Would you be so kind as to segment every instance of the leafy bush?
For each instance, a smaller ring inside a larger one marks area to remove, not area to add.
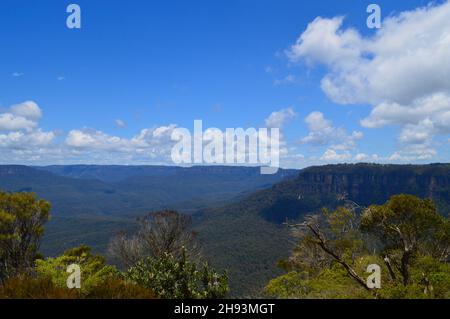
[[[141,286],[149,288],[160,298],[173,299],[224,298],[228,291],[227,275],[217,273],[208,266],[208,264],[204,264],[199,271],[196,264],[187,260],[184,252],[179,260],[166,253],[158,258],[149,257],[138,263],[129,269],[125,276],[125,278]]]
[[[39,247],[40,239],[44,232],[43,224],[49,219],[50,204],[46,201],[37,199],[35,193],[6,193],[0,192],[0,283],[5,281],[20,274],[29,272],[33,266]]]
[[[101,256],[96,256],[92,254],[90,247],[84,246],[68,250],[61,256],[54,258],[48,258],[44,260],[36,260],[36,272],[39,277],[50,278],[55,286],[63,288],[68,286],[66,282],[69,274],[66,272],[69,265],[76,264],[80,266],[81,270],[81,293],[89,295],[93,289],[98,289],[98,287],[105,284],[109,279],[118,277],[119,273],[116,268],[105,263],[105,259]]]

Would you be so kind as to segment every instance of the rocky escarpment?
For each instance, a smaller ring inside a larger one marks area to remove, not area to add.
[[[269,189],[254,194],[239,204],[235,210],[239,211],[241,207],[250,207],[269,221],[279,223],[284,222],[286,218],[297,218],[303,215],[312,213],[324,207],[332,208],[344,204],[346,200],[351,200],[362,206],[367,206],[373,204],[382,204],[393,195],[405,193],[425,198],[430,198],[434,200],[443,214],[447,215],[450,210],[450,164],[412,165],[388,165],[366,164],[341,164],[312,167],[301,170],[296,178],[278,183]]]
[[[364,205],[376,203],[381,203],[385,201],[394,194],[405,193],[416,195],[422,197],[432,198],[439,201],[450,201],[449,193],[450,187],[450,165],[446,164],[436,164],[416,166],[414,165],[386,165],[364,164],[356,164],[354,165],[332,165],[320,167],[312,167],[301,171],[296,181],[299,190],[303,195],[312,194],[332,194],[340,195]]]

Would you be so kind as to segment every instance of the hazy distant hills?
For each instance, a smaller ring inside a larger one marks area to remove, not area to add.
[[[172,175],[187,169],[174,166],[131,166],[109,165],[52,165],[54,166],[36,167],[37,168],[50,172],[60,176],[85,179],[96,179],[107,182],[117,182],[126,179],[126,178],[140,176],[140,177],[163,176]]]
[[[210,206],[216,207],[240,198],[256,190],[265,188],[296,173],[296,170],[280,170],[276,175],[261,175],[258,167],[195,167],[189,168],[154,166],[96,166],[88,165],[33,167],[10,165],[0,167],[0,189],[15,192],[34,192],[52,203],[52,221],[48,224],[43,247],[43,251],[48,254],[55,254],[75,244],[86,243],[101,251],[105,248],[110,237],[120,229],[132,227],[135,217],[144,213],[165,208],[175,209],[188,213],[195,212]]]
[[[110,237],[120,229],[133,229],[135,216],[162,208],[176,209],[194,216],[194,226],[204,249],[205,256],[217,267],[229,270],[232,292],[233,296],[243,296],[255,293],[278,273],[276,265],[278,260],[289,255],[293,242],[283,224],[286,218],[299,219],[324,207],[332,208],[343,204],[347,199],[362,205],[381,204],[394,194],[404,193],[433,198],[444,215],[450,211],[450,164],[406,165],[343,164],[312,167],[301,170],[281,170],[275,175],[260,175],[259,168],[214,166],[189,168],[154,166],[93,166],[87,165],[36,167],[16,166],[0,166],[0,189],[11,191],[32,191],[53,203],[53,220],[48,225],[42,249],[45,254],[61,253],[65,249],[83,243],[93,246],[97,251],[104,252]]]
[[[187,211],[225,202],[237,196],[241,196],[258,189],[265,188],[297,172],[293,170],[281,170],[275,175],[259,175],[259,168],[237,167],[195,167],[191,168],[148,166],[99,166],[77,165],[71,166],[29,167],[25,166],[0,166],[0,189],[19,192],[28,191],[35,192],[40,196],[52,202],[55,216],[71,216],[80,214],[129,215],[164,208],[181,208]]]

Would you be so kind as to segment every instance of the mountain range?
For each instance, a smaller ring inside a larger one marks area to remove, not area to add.
[[[204,208],[220,206],[243,197],[259,189],[263,189],[296,173],[296,170],[281,170],[275,175],[261,175],[257,167],[228,167],[220,166],[183,168],[179,167],[147,166],[106,166],[84,165],[34,167],[11,165],[0,166],[0,190],[15,192],[35,192],[38,196],[52,202],[52,220],[47,224],[42,250],[46,255],[58,255],[66,249],[82,243],[92,246],[96,251],[104,252],[111,236],[120,230],[132,230],[136,217],[149,212],[164,209],[173,209],[188,214],[192,214]]]

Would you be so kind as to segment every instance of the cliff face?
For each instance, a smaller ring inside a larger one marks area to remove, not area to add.
[[[291,219],[315,212],[324,207],[332,208],[344,204],[344,200],[351,200],[363,206],[374,204],[381,204],[387,201],[391,196],[404,193],[413,195],[423,198],[429,198],[433,199],[442,213],[447,215],[450,210],[450,165],[446,164],[418,165],[389,165],[359,164],[347,165],[332,165],[306,168],[294,179],[275,184],[272,188],[256,194],[248,199],[250,206],[255,206],[257,211],[267,220],[272,222],[281,223],[287,218]]]
[[[423,197],[429,197],[441,201],[450,201],[448,196],[450,188],[450,165],[444,164],[439,164],[419,166],[405,165],[383,165],[357,164],[355,165],[341,165],[318,167],[314,167],[303,170],[299,175],[297,181],[298,189],[304,195],[311,194],[335,194],[352,200],[364,205],[385,202],[391,195],[402,193],[407,193]]]

